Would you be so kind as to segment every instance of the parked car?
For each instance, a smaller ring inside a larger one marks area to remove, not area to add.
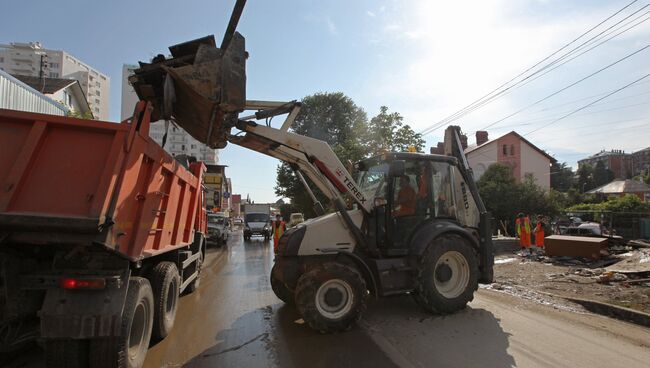
[[[291,227],[296,226],[296,225],[305,221],[304,217],[302,213],[292,213],[290,216],[289,222],[288,226]]]
[[[227,244],[226,243],[228,239],[230,229],[230,225],[229,218],[222,213],[209,213],[208,216],[208,223],[207,221],[208,233],[207,239],[209,242],[213,242],[219,245]]]

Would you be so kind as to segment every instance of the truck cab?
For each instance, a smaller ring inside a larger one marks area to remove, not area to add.
[[[271,228],[270,221],[271,221],[269,213],[258,213],[255,212],[251,213],[246,213],[244,217],[244,240],[250,240],[252,236],[256,235],[263,236],[266,241],[270,239],[271,235]]]

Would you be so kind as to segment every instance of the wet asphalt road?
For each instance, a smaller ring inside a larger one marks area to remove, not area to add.
[[[210,250],[199,293],[183,297],[173,334],[149,350],[145,367],[168,367],[405,367],[646,367],[650,358],[650,330],[604,317],[558,309],[488,290],[480,290],[469,308],[451,316],[432,316],[422,312],[407,296],[391,298],[371,302],[366,315],[358,327],[349,332],[333,335],[324,335],[307,328],[293,308],[285,305],[273,295],[268,279],[273,260],[272,245],[255,238],[245,244],[240,234],[233,234],[227,248]]]
[[[150,347],[145,364],[147,368],[170,367],[496,367],[647,367],[650,360],[650,329],[599,316],[569,311],[488,290],[480,290],[468,308],[451,316],[435,316],[424,313],[406,296],[371,301],[366,314],[359,326],[348,332],[334,335],[323,335],[310,329],[302,322],[294,309],[283,304],[272,292],[268,279],[273,260],[272,245],[257,238],[245,243],[240,233],[233,233],[227,247],[209,248],[199,290],[193,294],[182,297],[173,331],[166,339]],[[12,363],[12,367],[42,367],[42,354],[37,349]]]

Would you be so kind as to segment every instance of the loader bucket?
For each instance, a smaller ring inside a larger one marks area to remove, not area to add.
[[[246,98],[246,82],[245,63],[247,56],[244,37],[235,31],[225,51],[216,47],[214,36],[209,36],[168,47],[172,58],[159,55],[149,63],[140,62],[140,66],[128,80],[140,99],[151,102],[153,108],[151,120],[172,120],[199,141],[213,148],[224,148],[227,143],[226,139],[227,135],[236,122],[238,113],[244,110]]]

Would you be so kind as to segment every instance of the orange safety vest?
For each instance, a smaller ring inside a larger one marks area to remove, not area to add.
[[[544,229],[542,225],[542,222],[538,222],[536,225],[535,232],[535,245],[539,247],[544,247],[544,235],[545,237]]]
[[[279,221],[279,224],[277,220],[273,221],[272,225],[274,240],[274,250],[277,254],[279,240],[282,235],[286,229],[286,223],[283,221]]]
[[[531,231],[529,218],[526,215],[525,217],[516,219],[516,230],[517,234],[520,238],[520,246],[525,247],[529,247],[531,244]]]

